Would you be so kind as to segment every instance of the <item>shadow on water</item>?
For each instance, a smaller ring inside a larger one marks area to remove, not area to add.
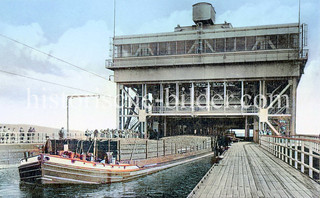
[[[126,182],[115,183],[111,184],[91,185],[41,185],[19,184],[19,177],[17,167],[6,169],[0,169],[1,178],[0,185],[0,194],[10,191],[8,195],[16,197],[186,197],[209,169],[212,166],[213,162],[212,156],[198,161],[178,166]]]

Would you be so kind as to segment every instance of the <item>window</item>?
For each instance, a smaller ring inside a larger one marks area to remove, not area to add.
[[[240,37],[236,38],[236,51],[244,51],[245,49],[245,37]]]
[[[118,58],[121,57],[121,45],[115,45],[114,54],[115,52],[114,56]]]
[[[219,52],[224,52],[225,50],[225,38],[219,38],[221,39],[216,39],[216,51]]]
[[[205,47],[204,52],[207,53],[211,53],[215,52],[215,39],[206,39],[208,40],[204,40],[204,45]]]
[[[171,55],[175,55],[176,53],[176,42],[169,42],[169,49],[168,54]]]
[[[228,52],[235,51],[235,47],[234,42],[235,42],[235,38],[226,38],[226,51]]]
[[[186,52],[189,54],[194,54],[196,52],[196,48],[195,41],[189,40],[190,41],[186,41]]]
[[[252,48],[255,50],[264,50],[265,48],[266,43],[266,39],[265,36],[257,36],[256,38],[256,42],[254,47]]]
[[[159,44],[159,55],[166,55],[167,53],[167,43],[166,42],[162,42],[160,43]]]
[[[256,50],[254,48],[254,47],[256,43],[256,37],[254,36],[250,36],[252,37],[246,37],[247,42],[246,45],[248,51]]]
[[[278,49],[287,49],[288,47],[288,35],[286,34],[282,34],[284,35],[278,35]]]
[[[139,52],[137,52],[139,48],[139,44],[132,44],[132,56],[138,56]]]
[[[149,44],[140,44],[140,54],[141,52],[140,56],[149,56],[150,55]]]
[[[277,35],[269,35],[271,36],[266,36],[266,49],[270,50],[271,49],[276,49],[277,47]]]
[[[185,41],[177,41],[177,54],[185,54]]]
[[[154,55],[152,56],[158,55],[158,43],[152,43],[148,44],[150,45],[150,51],[151,49],[150,54],[150,55]]]
[[[297,34],[290,34],[289,48],[294,48],[295,49],[299,47],[299,35]]]
[[[127,57],[131,56],[131,45],[129,44],[125,45],[122,45],[122,57]]]

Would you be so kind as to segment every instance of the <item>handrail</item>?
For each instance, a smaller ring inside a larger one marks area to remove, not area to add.
[[[5,131],[7,132],[0,132],[0,144],[14,144],[33,143],[45,143],[48,137],[51,139],[59,139],[59,135],[58,132],[53,133],[51,132],[41,132],[43,131],[35,132],[25,132],[13,131],[15,132],[9,131]],[[70,132],[70,133],[67,138],[79,138],[84,139],[84,134],[79,133],[75,132]]]
[[[296,169],[300,170],[302,173],[307,174],[311,178],[320,182],[320,140],[309,139],[303,138],[298,138],[281,136],[267,135],[259,135],[259,141],[260,147],[269,152],[280,159]]]
[[[282,136],[268,135],[259,135],[262,136],[272,137],[285,139],[296,140],[311,142],[318,143],[320,144],[320,139],[318,140],[308,139],[304,138],[300,138],[290,137]]]

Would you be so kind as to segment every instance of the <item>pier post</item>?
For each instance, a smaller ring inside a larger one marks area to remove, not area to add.
[[[313,155],[312,157],[313,153],[313,149],[312,144],[314,143],[309,143],[309,175],[312,179],[313,177],[313,169],[312,171],[313,165]]]
[[[148,159],[148,140],[146,140],[146,159]]]
[[[298,150],[297,152],[298,148],[298,142],[299,141],[295,140],[295,168],[298,169]]]
[[[305,158],[304,153],[304,143],[305,142],[301,141],[301,171],[303,174],[305,169],[304,156]]]

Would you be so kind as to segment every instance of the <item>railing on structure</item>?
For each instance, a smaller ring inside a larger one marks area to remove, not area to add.
[[[59,139],[59,137],[58,133],[37,132],[0,132],[0,144],[14,144],[33,143],[45,143],[47,139],[47,135],[50,139]],[[85,138],[84,134],[80,133],[71,133],[69,134],[68,134],[67,138],[70,139],[74,138],[75,139],[85,139],[84,136]]]
[[[158,157],[163,157],[172,155],[188,153],[197,152],[205,152],[212,151],[212,145],[213,145],[212,141],[215,141],[211,137],[197,136],[176,136],[174,137],[170,137],[157,140],[130,139],[118,139],[119,143],[119,151],[117,159],[122,161],[135,160],[141,160],[153,158]]]
[[[174,106],[162,106],[164,107],[156,106],[152,106],[152,113],[157,113],[155,114],[164,113],[183,113],[200,112],[219,113],[237,113],[241,114],[246,113],[258,113],[259,109],[259,108],[252,106],[248,108],[241,108],[241,106],[229,106],[228,108],[224,108],[223,106],[216,108],[210,106],[208,111],[208,108],[204,106],[200,107],[198,106],[194,106],[193,108],[190,106],[186,106],[184,107],[178,106],[178,108]]]
[[[308,58],[308,54],[309,50],[307,49],[302,49],[304,50],[300,50],[299,57],[303,59],[307,59]]]
[[[316,140],[320,140],[320,135],[306,135],[301,134],[292,136],[290,137],[294,138],[300,138],[305,139]]]
[[[46,142],[46,136],[49,136],[49,134],[40,132],[0,132],[0,144],[10,144],[29,143],[42,143]]]
[[[113,66],[113,62],[112,59],[106,59],[105,62],[105,66],[106,68],[111,67]]]
[[[261,135],[259,139],[260,146],[280,159],[285,162],[304,173],[308,175],[312,178],[320,182],[319,177],[320,179],[320,139],[295,138],[291,137],[271,136]]]

